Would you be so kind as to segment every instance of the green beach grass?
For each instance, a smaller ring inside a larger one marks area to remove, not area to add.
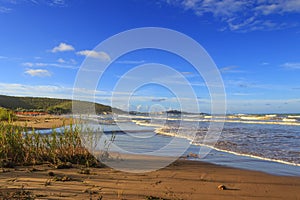
[[[99,164],[96,158],[88,152],[88,151],[84,146],[80,137],[80,127],[77,125],[72,125],[68,127],[64,126],[59,133],[54,128],[50,134],[42,134],[35,130],[25,127],[16,126],[9,122],[2,122],[0,124],[0,167],[12,167],[16,165],[32,165],[48,163],[59,165],[65,163],[69,163],[90,166],[94,166]]]

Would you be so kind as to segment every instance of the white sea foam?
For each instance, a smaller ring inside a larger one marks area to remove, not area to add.
[[[266,161],[268,161],[280,163],[294,166],[300,166],[300,164],[295,163],[282,160],[276,159],[267,158],[259,156],[251,155],[252,154],[240,153],[236,152],[222,149],[214,147],[214,146],[207,145],[201,144],[193,143],[194,145],[203,146],[219,151],[228,153],[240,156],[242,156],[258,159]]]
[[[177,133],[173,132],[165,131],[164,128],[158,128],[154,131],[158,134],[174,137],[177,137],[187,139],[191,141],[191,144],[199,146],[207,147],[221,152],[224,152],[240,156],[243,156],[257,159],[267,161],[275,162],[289,165],[296,166],[300,166],[300,164],[295,163],[282,160],[278,159],[267,158],[265,157],[253,155],[252,154],[240,153],[233,151],[222,149],[218,148],[214,146],[200,143],[195,142],[194,143],[192,138],[185,135],[181,135]]]
[[[281,120],[270,120],[268,121],[266,117],[247,117],[247,121],[243,116],[244,120],[240,118],[235,118],[235,119],[228,117],[229,118],[224,118],[224,116],[218,117],[213,117],[209,116],[208,118],[204,118],[186,117],[181,119],[181,118],[161,117],[157,118],[158,120],[165,121],[177,121],[179,120],[187,122],[218,122],[223,123],[221,122],[230,123],[236,123],[255,124],[260,124],[279,125],[298,126],[300,126],[300,122],[297,120],[289,120],[281,121],[285,118],[278,118]],[[132,120],[136,123],[141,123],[137,121],[142,121],[138,119],[151,120],[151,118],[147,116],[136,116],[134,120]],[[145,123],[141,122],[143,123],[141,125]]]

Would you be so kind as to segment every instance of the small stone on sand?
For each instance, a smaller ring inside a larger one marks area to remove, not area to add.
[[[218,188],[220,190],[226,190],[227,189],[225,185],[219,185]]]

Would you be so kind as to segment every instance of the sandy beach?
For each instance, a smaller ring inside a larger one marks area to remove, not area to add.
[[[294,199],[300,199],[300,177],[286,177],[270,175],[258,172],[242,170],[224,167],[201,162],[183,160],[179,160],[165,168],[147,173],[128,173],[114,170],[108,167],[96,168],[90,168],[89,174],[80,174],[85,173],[79,166],[68,169],[56,169],[47,165],[20,167],[13,169],[2,169],[0,172],[0,197],[17,195],[30,196],[34,199],[131,199],[182,199],[186,200],[191,199]],[[219,185],[224,185],[226,190],[217,189]]]
[[[261,172],[251,171],[238,169],[215,165],[203,162],[180,159],[168,166],[159,170],[145,173],[132,173],[119,171],[108,167],[90,168],[88,169],[78,165],[73,165],[68,169],[59,169],[55,165],[47,164],[32,166],[18,166],[14,168],[0,168],[0,199],[113,199],[151,199],[188,200],[192,199],[196,200],[201,199],[300,199],[300,177],[290,177],[269,175]],[[33,127],[37,129],[43,129],[56,127],[73,122],[69,119],[57,116],[37,116],[35,117],[22,117],[14,123],[22,126]],[[154,157],[136,156],[130,155],[127,159],[132,159],[131,164],[135,165],[139,163],[149,166],[154,163],[162,161],[163,157]],[[122,162],[117,165],[127,168],[131,166],[122,166]],[[224,190],[217,188],[222,185]]]

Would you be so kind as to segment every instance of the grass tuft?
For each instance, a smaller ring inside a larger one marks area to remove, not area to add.
[[[84,165],[88,167],[98,166],[100,164],[97,160],[85,147],[80,138],[80,128],[71,126],[62,128],[62,133],[58,133],[53,129],[52,134],[41,134],[35,130],[29,130],[28,128],[24,127],[15,126],[9,123],[0,122],[0,167],[12,168],[16,165],[33,165],[46,163],[50,163],[59,168],[70,168],[74,164]]]

